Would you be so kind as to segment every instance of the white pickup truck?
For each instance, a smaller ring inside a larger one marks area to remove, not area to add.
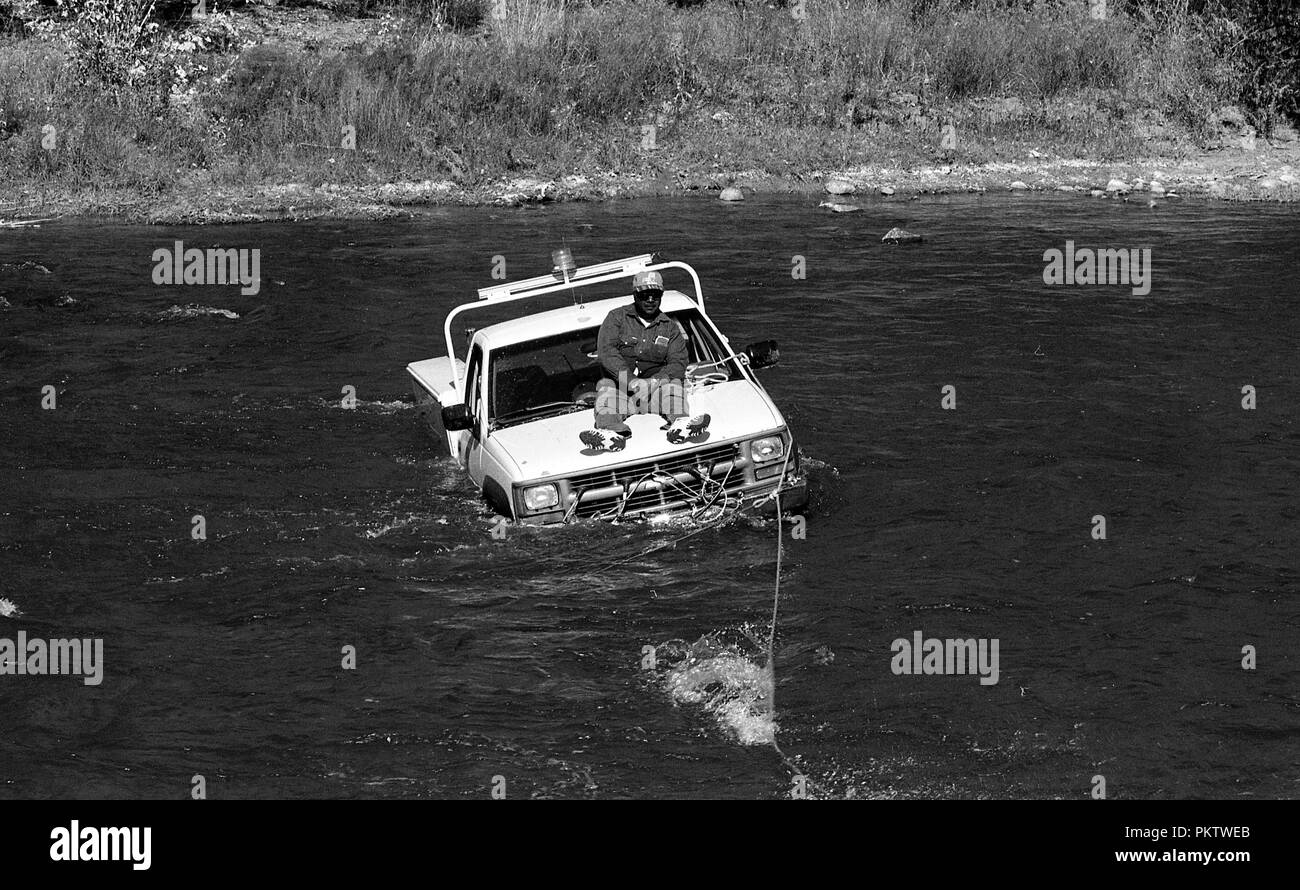
[[[560,251],[552,274],[480,289],[478,301],[457,306],[444,321],[446,355],[407,365],[420,413],[436,440],[469,475],[496,513],[527,524],[552,524],[576,520],[713,514],[730,509],[773,510],[778,496],[783,511],[799,511],[807,501],[807,489],[793,438],[782,416],[753,372],[780,359],[775,341],[761,341],[736,354],[706,313],[698,276],[689,265],[649,254],[578,268],[566,251]],[[694,295],[670,289],[663,292],[661,311],[676,320],[687,336],[690,362],[685,383],[691,413],[712,416],[707,432],[676,444],[666,441],[658,414],[632,415],[626,422],[633,432],[620,451],[585,447],[579,434],[593,427],[596,382],[607,375],[595,357],[599,326],[611,310],[631,304],[631,279],[643,270],[689,276]],[[452,323],[463,313],[549,295],[570,296],[573,305],[523,315],[470,331],[466,360],[455,358]],[[625,296],[579,302],[585,296],[618,287],[627,278]]]

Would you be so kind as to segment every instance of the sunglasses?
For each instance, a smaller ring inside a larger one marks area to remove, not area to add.
[[[658,290],[644,290],[634,293],[634,299],[640,301],[656,301],[661,299],[662,295],[662,291]]]

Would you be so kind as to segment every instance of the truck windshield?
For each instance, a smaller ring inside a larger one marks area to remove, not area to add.
[[[585,409],[593,404],[598,381],[607,375],[597,360],[597,327],[592,327],[494,349],[490,357],[489,418],[494,426],[509,425],[567,411]],[[699,370],[721,372],[731,381],[742,377],[734,359],[726,358],[722,345],[695,308],[667,313],[682,326],[687,338],[689,362],[709,365]]]

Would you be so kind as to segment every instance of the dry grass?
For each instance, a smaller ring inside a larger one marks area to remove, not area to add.
[[[788,174],[880,159],[926,163],[937,157],[941,126],[952,123],[961,133],[957,158],[983,161],[1033,146],[1104,159],[1140,153],[1143,140],[1131,121],[1136,108],[1170,115],[1174,140],[1193,141],[1206,135],[1208,111],[1234,95],[1234,62],[1214,54],[1213,35],[1179,3],[1149,18],[1089,19],[1084,3],[1039,2],[1027,10],[1002,3],[949,0],[806,0],[803,21],[786,10],[715,3],[681,10],[657,1],[610,0],[594,6],[553,0],[485,0],[476,8],[435,0],[410,10],[379,46],[313,51],[293,45],[262,44],[186,58],[196,73],[182,98],[130,93],[75,78],[59,52],[32,38],[0,47],[1,172],[9,178],[163,190],[201,175],[218,182],[351,181],[440,178],[469,182],[504,175],[622,172],[660,173],[718,165]],[[1006,95],[1025,100],[1018,114],[991,114],[985,100]],[[42,124],[53,123],[62,135],[58,152],[40,148]],[[642,125],[656,126],[656,149],[641,149]],[[344,146],[347,127],[355,129],[355,151]]]

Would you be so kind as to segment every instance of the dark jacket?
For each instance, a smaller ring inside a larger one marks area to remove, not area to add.
[[[630,377],[655,378],[682,381],[685,376],[688,353],[686,338],[679,324],[661,311],[647,327],[640,320],[633,305],[612,309],[601,326],[598,338],[598,357],[602,366],[611,377],[617,380],[623,371]]]

